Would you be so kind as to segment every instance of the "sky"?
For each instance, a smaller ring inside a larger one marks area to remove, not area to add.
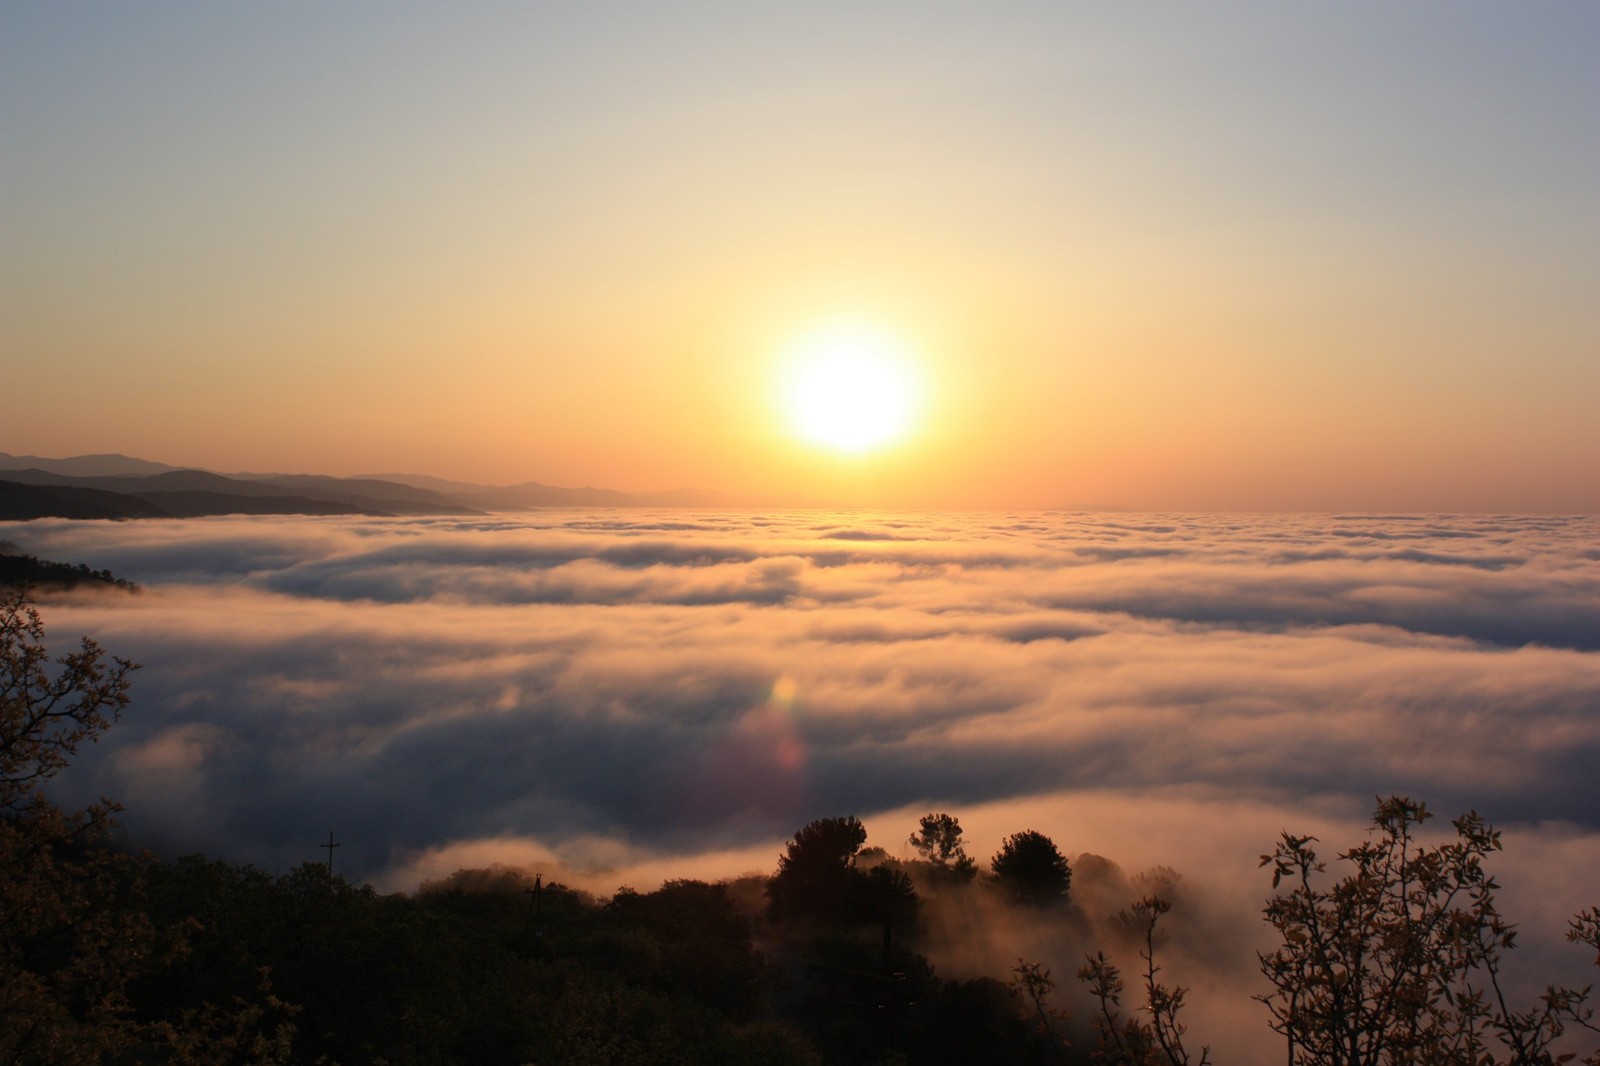
[[[408,472],[475,481],[779,494],[869,507],[1568,513],[1600,511],[1600,300],[1600,8],[1591,3],[1091,4],[1068,3],[270,4],[0,2],[0,381],[8,398],[0,451],[55,456],[110,451],[223,471]],[[873,450],[842,454],[799,437],[784,412],[784,359],[798,338],[831,321],[862,322],[897,338],[916,407],[905,431]]]
[[[1532,995],[1550,979],[1589,984],[1594,956],[1562,941],[1568,917],[1600,902],[1600,519],[1532,516],[1100,515],[599,510],[433,519],[227,517],[219,519],[0,523],[0,537],[36,554],[110,569],[145,591],[49,595],[41,604],[49,647],[60,652],[84,633],[138,663],[131,707],[50,786],[68,806],[114,797],[128,842],[166,856],[197,852],[278,872],[327,857],[318,847],[336,832],[338,871],[391,892],[500,862],[608,896],[624,884],[648,892],[668,878],[770,875],[789,835],[817,817],[859,815],[873,844],[901,857],[922,813],[944,810],[960,818],[970,854],[985,865],[1007,835],[1030,828],[1049,835],[1074,865],[1073,898],[1094,916],[1137,897],[1122,880],[1163,867],[1178,877],[1169,978],[1196,988],[1194,1033],[1217,1044],[1218,1061],[1267,1061],[1268,1055],[1222,1049],[1241,1034],[1267,1034],[1254,958],[1271,881],[1257,863],[1283,832],[1316,835],[1327,857],[1359,842],[1377,796],[1411,795],[1435,813],[1428,838],[1473,809],[1506,833],[1490,863]],[[943,975],[1007,974],[1021,955],[1072,975],[1092,945],[1070,929],[987,914],[932,927],[926,950]]]

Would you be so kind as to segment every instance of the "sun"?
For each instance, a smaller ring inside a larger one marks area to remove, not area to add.
[[[871,324],[851,322],[822,325],[798,336],[785,352],[779,398],[791,432],[806,442],[841,453],[861,454],[896,443],[910,431],[918,403],[918,379],[911,349],[899,335]]]

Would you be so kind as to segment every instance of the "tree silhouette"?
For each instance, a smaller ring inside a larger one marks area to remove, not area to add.
[[[902,871],[891,866],[883,865],[864,870],[851,870],[851,887],[844,917],[856,922],[887,925],[903,933],[916,922],[920,902],[910,877]]]
[[[138,666],[120,657],[110,660],[96,643],[85,636],[78,650],[53,661],[44,644],[43,622],[22,588],[0,590],[0,809],[19,811],[38,802],[36,788],[63,768],[82,742],[93,739],[119,717],[129,698],[128,674]]]
[[[620,890],[606,907],[613,916],[633,924],[656,942],[663,991],[675,988],[708,1006],[732,1017],[747,1018],[753,1016],[759,1003],[761,970],[759,956],[753,951],[750,919],[738,911],[725,885],[684,879],[668,881],[651,894]]]
[[[856,856],[866,839],[866,829],[856,817],[850,816],[819,819],[798,830],[779,860],[777,873],[768,882],[769,915],[776,921],[809,915],[832,919],[845,916],[851,899]]]
[[[996,880],[1020,901],[1037,906],[1047,906],[1065,902],[1070,885],[1071,873],[1068,863],[1048,836],[1033,830],[1027,830],[1007,837],[992,861],[991,867]]]
[[[87,637],[78,650],[53,660],[44,644],[44,625],[23,589],[0,590],[0,915],[0,1061],[92,1061],[114,1057],[136,1038],[127,997],[128,983],[151,963],[159,948],[150,922],[137,906],[142,892],[139,865],[104,848],[116,808],[107,802],[68,814],[39,795],[38,786],[61,770],[81,743],[106,728],[128,702],[128,674],[135,664],[107,656]]]
[[[1269,901],[1264,915],[1281,936],[1281,946],[1259,959],[1275,991],[1259,999],[1269,1008],[1272,1028],[1287,1038],[1291,1063],[1392,1064],[1417,1062],[1554,1063],[1551,1044],[1571,1024],[1597,1032],[1585,990],[1549,987],[1537,1007],[1519,1012],[1508,1006],[1500,975],[1503,953],[1514,945],[1515,930],[1496,910],[1497,884],[1484,868],[1486,858],[1501,847],[1500,834],[1472,812],[1454,820],[1455,839],[1427,847],[1416,842],[1415,829],[1431,816],[1423,803],[1395,795],[1376,806],[1369,839],[1339,856],[1351,872],[1325,889],[1315,883],[1326,868],[1311,846],[1315,838],[1284,833],[1275,851],[1262,857],[1260,865],[1273,867],[1272,888],[1289,887]],[[1600,938],[1579,914],[1568,939],[1595,944]],[[1509,1049],[1511,1059],[1498,1059],[1496,1048]],[[1584,1061],[1600,1062],[1600,1051]]]
[[[1157,926],[1162,915],[1171,910],[1171,903],[1157,896],[1147,896],[1120,915],[1144,942],[1139,955],[1144,964],[1141,990],[1144,1002],[1137,1012],[1144,1017],[1122,1017],[1120,1005],[1125,986],[1120,971],[1102,951],[1086,957],[1086,964],[1078,969],[1078,979],[1088,985],[1099,1006],[1095,1021],[1100,1038],[1094,1061],[1109,1066],[1191,1066],[1191,1058],[1182,1041],[1188,1027],[1179,1019],[1188,989],[1167,985],[1157,979],[1162,969],[1156,962]],[[1204,1047],[1195,1066],[1210,1066],[1210,1048]]]
[[[1274,891],[1264,914],[1281,938],[1280,947],[1257,957],[1274,990],[1257,998],[1269,1011],[1271,1028],[1285,1037],[1288,1066],[1398,1066],[1469,1063],[1475,1066],[1552,1066],[1577,1059],[1577,1052],[1559,1052],[1557,1041],[1577,1029],[1600,1035],[1589,990],[1548,985],[1536,1005],[1520,1010],[1510,1006],[1501,978],[1503,954],[1514,945],[1515,929],[1497,912],[1494,896],[1498,886],[1483,868],[1488,855],[1500,849],[1500,834],[1473,812],[1454,820],[1455,839],[1428,846],[1417,842],[1415,829],[1430,816],[1424,804],[1394,795],[1378,803],[1368,840],[1338,855],[1351,872],[1324,888],[1320,883],[1329,869],[1311,846],[1315,838],[1284,833],[1274,851],[1261,857],[1261,866],[1272,866]],[[1078,974],[1099,1002],[1101,1043],[1095,1062],[1135,1065],[1189,1063],[1178,1018],[1186,991],[1157,982],[1155,926],[1169,905],[1150,897],[1134,908],[1144,924],[1144,1002],[1125,1016],[1119,1000],[1125,988],[1119,971],[1104,954],[1090,955]],[[1600,950],[1600,908],[1589,908],[1572,919],[1566,939]],[[1587,1066],[1600,1066],[1600,1049],[1579,1060]]]
[[[952,875],[962,880],[969,880],[976,872],[976,865],[966,852],[961,842],[963,831],[958,819],[946,813],[929,813],[921,818],[918,831],[912,834],[908,842],[926,861],[934,865],[940,872]]]

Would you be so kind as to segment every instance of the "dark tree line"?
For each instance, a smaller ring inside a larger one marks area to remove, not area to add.
[[[0,541],[0,587],[13,587],[25,584],[41,588],[77,588],[83,586],[113,587],[129,591],[139,591],[136,583],[115,577],[108,569],[95,570],[84,564],[70,564],[45,560],[19,551],[8,542]]]

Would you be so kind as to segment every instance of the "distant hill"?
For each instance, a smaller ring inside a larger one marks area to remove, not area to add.
[[[629,492],[591,487],[575,488],[561,488],[529,482],[488,491],[468,498],[477,505],[497,510],[516,510],[543,507],[730,507],[771,505],[771,501],[761,501],[703,490],[679,489],[660,492]]]
[[[385,474],[346,478],[311,474],[215,473],[111,453],[58,458],[0,453],[0,521],[44,517],[87,518],[185,517],[225,514],[481,515],[486,512],[580,507],[725,508],[827,506],[821,502],[792,497],[752,497],[688,488],[654,492],[630,492],[598,487],[559,487],[531,481],[508,486],[485,485],[414,474]]]
[[[154,475],[68,475],[37,468],[0,471],[8,488],[0,491],[0,517],[16,520],[41,517],[95,518],[186,517],[227,514],[398,515],[475,515],[483,512],[434,492],[396,483],[305,475],[279,475],[258,479],[232,478],[206,471],[170,468]]]
[[[198,490],[148,490],[137,493],[118,492],[79,484],[28,484],[0,479],[0,520],[21,521],[50,517],[74,519],[126,519],[172,517],[195,517],[230,514],[305,514],[320,515],[357,514],[378,515],[384,512],[356,507],[352,504],[283,494],[242,495]],[[8,475],[32,473],[7,471]]]
[[[84,455],[58,459],[29,455],[16,455],[0,452],[0,471],[34,469],[71,476],[147,476],[180,469],[170,465],[113,453]]]
[[[75,519],[121,519],[168,516],[159,506],[139,498],[99,489],[70,486],[32,485],[0,480],[0,520],[21,521],[47,517]]]
[[[343,500],[382,510],[394,514],[422,515],[426,514],[449,515],[478,514],[482,512],[440,492],[396,481],[367,478],[338,478],[322,475],[271,475],[262,479],[262,483],[314,497]]]
[[[477,507],[492,511],[521,510],[555,507],[696,507],[716,508],[820,506],[816,502],[795,498],[784,500],[768,497],[741,496],[702,489],[684,488],[655,492],[634,492],[592,487],[573,488],[552,486],[537,482],[526,482],[508,486],[493,486],[453,481],[422,475],[389,473],[371,476],[423,488],[430,488]]]
[[[0,473],[0,478],[33,485],[68,486],[131,494],[153,491],[183,492],[188,491],[222,492],[238,496],[287,496],[295,494],[287,488],[263,482],[234,479],[206,471],[191,469],[173,469],[150,475],[66,475],[36,468],[11,470]]]
[[[639,506],[632,495],[621,491],[588,487],[578,488],[561,488],[534,482],[528,482],[510,486],[495,486],[453,481],[421,475],[401,474],[372,475],[421,489],[432,489],[489,510],[517,510],[546,507],[599,506]]]
[[[357,506],[351,503],[290,495],[264,495],[254,496],[196,490],[150,491],[139,493],[134,497],[155,504],[171,517],[198,517],[234,514],[265,515],[344,515],[391,516],[390,512]]]

